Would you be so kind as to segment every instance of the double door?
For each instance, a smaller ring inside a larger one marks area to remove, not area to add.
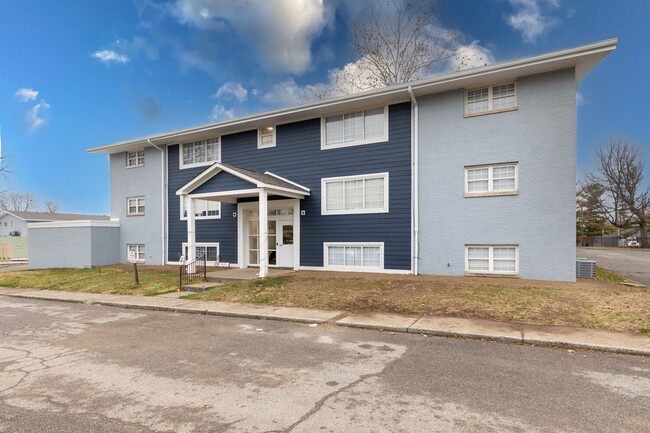
[[[293,219],[268,219],[268,259],[269,266],[294,268],[294,226]],[[259,219],[250,219],[248,222],[248,265],[259,265],[260,254],[259,223]]]

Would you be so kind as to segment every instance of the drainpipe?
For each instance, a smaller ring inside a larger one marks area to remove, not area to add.
[[[418,275],[419,261],[419,194],[418,163],[419,135],[419,109],[417,101],[413,93],[411,85],[407,88],[412,104],[412,147],[411,151],[412,159],[412,225],[413,229],[412,240],[412,270],[414,275]]]
[[[152,146],[161,152],[161,205],[162,209],[161,216],[161,222],[162,256],[162,260],[161,264],[164,266],[166,263],[166,230],[165,226],[166,218],[166,199],[165,164],[165,154],[164,149],[158,146],[151,141],[151,139],[147,139],[147,142]]]

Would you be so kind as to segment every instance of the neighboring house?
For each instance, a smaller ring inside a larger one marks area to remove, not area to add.
[[[110,154],[111,216],[119,220],[119,261],[125,262],[130,251],[147,264],[166,264],[205,255],[210,263],[225,262],[241,267],[258,266],[263,277],[270,267],[459,275],[507,275],[541,279],[575,280],[576,95],[578,81],[616,46],[616,39],[558,52],[459,72],[395,86],[90,149],[91,153]]]
[[[28,256],[28,235],[29,225],[33,223],[39,223],[59,221],[92,220],[110,220],[109,216],[39,212],[19,211],[0,211],[0,260],[17,259],[26,259]]]

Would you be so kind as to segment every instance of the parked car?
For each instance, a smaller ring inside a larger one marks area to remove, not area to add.
[[[635,240],[628,240],[626,244],[628,248],[629,247],[633,247],[637,248],[640,247],[639,243]]]

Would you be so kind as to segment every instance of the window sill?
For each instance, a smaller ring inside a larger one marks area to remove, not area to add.
[[[210,166],[217,162],[221,162],[218,160],[213,160],[215,161],[211,161],[203,163],[185,164],[181,164],[179,168],[180,170],[193,168]]]
[[[257,149],[262,149],[275,148],[276,146],[276,144],[274,143],[271,145],[262,145],[258,144]]]
[[[485,197],[504,196],[508,196],[519,195],[518,190],[516,191],[492,192],[469,193],[464,193],[464,197],[467,198]]]
[[[137,216],[145,216],[145,213],[134,213],[133,214],[129,214],[125,215],[128,217]]]
[[[516,111],[518,110],[518,106],[514,106],[516,107],[507,108],[496,110],[487,111],[478,113],[465,113],[464,116],[465,118],[469,118],[487,115],[507,112]]]
[[[384,209],[378,210],[372,209],[374,210],[356,210],[334,211],[321,211],[321,216],[338,215],[347,215],[366,214],[370,214],[389,213],[389,209]]]
[[[195,221],[198,220],[212,220],[221,219],[221,216],[210,216],[208,217],[194,217]],[[180,219],[181,221],[185,221],[189,218],[185,217],[181,217]]]
[[[510,278],[519,278],[519,276],[518,272],[514,273],[500,273],[478,272],[473,272],[465,271],[464,276],[481,277],[487,277]]]
[[[362,145],[373,144],[388,142],[388,137],[383,137],[378,139],[350,142],[331,144],[321,143],[321,150],[326,150],[342,148],[351,147]]]
[[[144,167],[144,164],[139,165],[127,166],[126,167],[127,169],[138,168]]]

